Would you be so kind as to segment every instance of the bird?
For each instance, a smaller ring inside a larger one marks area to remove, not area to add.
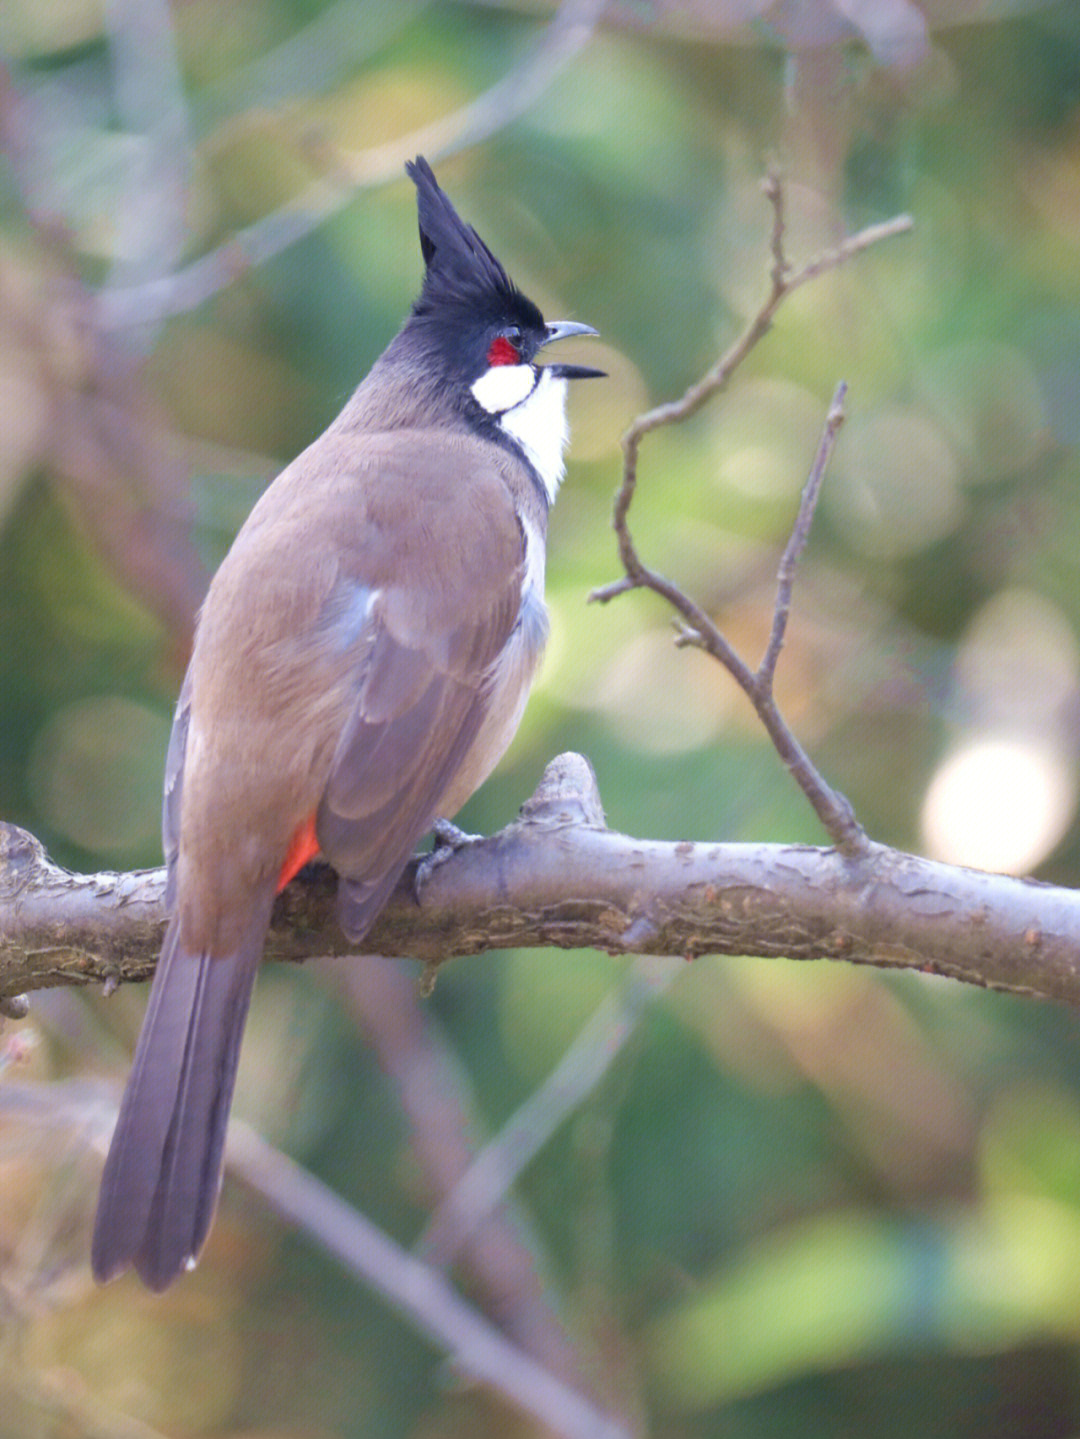
[[[168,923],[131,1069],[103,1170],[91,1246],[92,1274],[103,1283],[133,1267],[147,1288],[158,1292],[194,1266],[209,1234],[222,1182],[225,1138],[244,1026],[276,895],[318,854],[338,875],[338,919],[347,939],[360,942],[399,880],[418,842],[439,820],[449,820],[494,769],[517,729],[549,630],[543,583],[548,513],[564,474],[568,382],[603,375],[594,368],[537,359],[551,342],[599,333],[583,322],[547,322],[473,228],[461,219],[422,155],[404,166],[415,188],[424,279],[405,322],[332,422],[261,494],[211,582],[199,616],[166,755],[163,812]]]

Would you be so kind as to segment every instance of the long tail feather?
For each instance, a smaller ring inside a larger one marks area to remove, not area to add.
[[[176,918],[167,931],[135,1057],[103,1173],[91,1253],[94,1276],[102,1283],[133,1265],[149,1288],[161,1291],[196,1260],[209,1231],[221,1183],[224,1143],[245,1020],[260,961],[269,915],[269,902],[254,904],[251,920],[234,952],[221,957],[184,951]]]

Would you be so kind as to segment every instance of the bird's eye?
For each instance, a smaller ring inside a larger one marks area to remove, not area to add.
[[[522,329],[517,326],[504,327],[490,344],[487,356],[488,366],[516,365],[521,362]]]

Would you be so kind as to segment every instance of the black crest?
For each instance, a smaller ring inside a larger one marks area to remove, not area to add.
[[[421,294],[413,308],[414,314],[421,315],[444,305],[488,306],[493,301],[504,302],[521,299],[503,267],[473,228],[461,220],[450,201],[438,184],[430,165],[424,157],[418,156],[406,164],[406,171],[417,187],[420,244],[426,268]]]

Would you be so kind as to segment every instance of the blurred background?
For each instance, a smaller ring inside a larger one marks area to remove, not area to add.
[[[1080,884],[1080,6],[1031,0],[570,0],[560,8],[511,0],[4,0],[0,34],[0,815],[33,831],[62,864],[89,870],[157,865],[163,748],[206,580],[263,485],[326,425],[406,314],[422,274],[405,158],[423,149],[458,207],[547,314],[599,327],[587,356],[612,376],[573,395],[571,469],[553,514],[549,574],[553,644],[514,749],[461,819],[484,832],[509,821],[553,753],[572,747],[592,758],[612,827],[647,837],[823,842],[823,835],[732,684],[698,652],[674,650],[669,618],[651,595],[587,607],[588,590],[619,574],[609,519],[623,429],[638,410],[682,392],[735,336],[767,291],[769,214],[759,184],[770,159],[785,175],[790,256],[799,262],[859,227],[908,210],[916,227],[797,292],[726,394],[690,422],[646,440],[632,525],[645,558],[693,592],[754,661],[767,635],[775,570],[836,381],[851,383],[847,418],[799,582],[777,690],[787,718],[876,839],[950,861]],[[409,1247],[470,1154],[537,1091],[598,1005],[633,1032],[450,1273],[520,1347],[640,1432],[675,1439],[721,1436],[1065,1436],[1080,1433],[1080,1024],[1067,1009],[837,965],[703,960],[686,967],[539,950],[454,962],[420,1002],[412,966],[370,962],[262,976],[245,1045],[237,1113]],[[0,1136],[0,1435],[439,1436],[542,1434],[490,1392],[458,1384],[428,1340],[240,1185],[230,1182],[202,1265],[161,1300],[127,1280],[95,1291],[86,1256],[100,1162],[82,1123],[17,1122],[8,1108]],[[145,995],[50,993],[0,1039],[3,1078],[64,1099],[58,1080],[124,1078]]]

